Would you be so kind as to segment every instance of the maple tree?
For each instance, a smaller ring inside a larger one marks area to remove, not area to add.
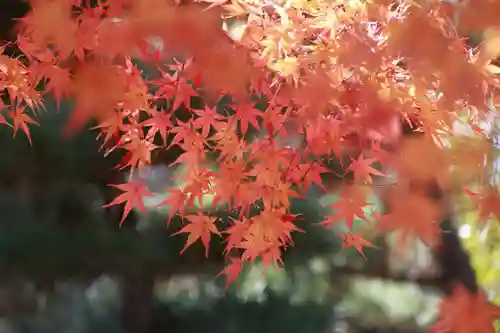
[[[31,143],[29,127],[38,125],[37,118],[43,116],[43,95],[50,94],[58,101],[68,97],[77,103],[62,135],[76,135],[92,120],[97,120],[104,151],[122,150],[126,155],[117,168],[133,171],[152,163],[155,154],[177,147],[183,151],[171,165],[182,163],[188,167],[182,176],[183,188],[166,189],[171,196],[159,205],[170,207],[169,221],[177,213],[187,221],[180,233],[189,233],[185,249],[200,239],[208,249],[211,233],[227,238],[226,252],[232,263],[224,271],[230,281],[235,280],[243,262],[260,259],[266,264],[280,264],[282,251],[293,244],[293,232],[300,232],[290,211],[290,197],[301,197],[313,184],[329,191],[325,176],[334,173],[328,162],[339,158],[344,170],[340,201],[332,205],[332,213],[322,221],[323,227],[344,222],[350,231],[340,236],[345,246],[353,246],[363,255],[361,247],[371,247],[369,240],[351,230],[355,217],[374,224],[378,232],[395,231],[404,236],[417,236],[433,247],[440,234],[441,208],[420,195],[410,184],[433,179],[448,191],[471,193],[482,220],[498,215],[500,200],[498,184],[491,178],[494,167],[492,133],[482,130],[482,124],[495,122],[499,71],[492,61],[500,54],[498,21],[499,3],[487,0],[451,3],[431,0],[394,2],[385,0],[272,2],[247,0],[193,2],[150,0],[99,1],[92,6],[73,0],[31,0],[32,10],[20,20],[17,41],[23,57],[0,56],[0,84],[6,105],[0,110],[0,124],[12,127],[14,137],[22,130]],[[397,175],[391,211],[367,216],[364,208],[373,204],[367,199],[377,184],[382,184],[388,173]],[[141,182],[111,185],[124,192],[106,206],[125,203],[122,221],[135,205],[142,209],[143,197],[151,194]],[[198,209],[207,195],[212,197],[212,210],[228,210],[236,214],[225,231],[218,229],[216,216]],[[133,60],[138,57],[158,68],[157,78],[146,79]],[[483,44],[476,48],[469,47],[462,37],[472,30],[485,31]],[[407,121],[417,126],[414,130],[423,133],[418,139],[404,137],[397,125]],[[243,24],[242,35],[234,39],[222,28],[232,20]],[[162,41],[162,49],[150,49],[147,39],[157,35]],[[454,132],[457,122],[470,130],[467,135]],[[491,317],[485,316],[482,325],[491,325]]]

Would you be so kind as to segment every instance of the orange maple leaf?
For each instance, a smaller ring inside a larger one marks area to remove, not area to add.
[[[410,179],[438,179],[440,182],[447,179],[449,174],[450,160],[450,156],[449,151],[439,148],[431,139],[417,137],[403,140],[399,152],[395,161],[395,166],[398,173],[402,177]]]
[[[118,189],[124,192],[113,200],[112,202],[103,206],[104,208],[123,203],[125,203],[124,211],[120,223],[120,227],[124,221],[127,216],[135,206],[138,206],[141,212],[146,212],[146,210],[143,201],[143,196],[151,196],[152,194],[147,188],[147,182],[135,182],[131,181],[125,184],[115,185],[112,184],[108,185]]]
[[[356,233],[348,232],[348,233],[340,235],[343,239],[342,246],[344,248],[350,247],[354,247],[359,254],[366,260],[366,257],[363,251],[363,247],[365,247],[378,248],[366,240],[360,233]]]
[[[295,219],[295,215],[286,214],[284,209],[263,210],[257,215],[251,218],[247,231],[239,247],[245,250],[241,258],[254,262],[256,258],[260,257],[265,267],[271,264],[278,268],[281,261],[281,248],[285,248],[290,245],[293,245],[292,241],[291,232],[295,231],[304,232],[293,223]]]
[[[183,233],[188,233],[189,235],[185,245],[181,251],[181,254],[190,246],[200,238],[205,248],[205,256],[208,257],[211,234],[221,235],[220,234],[215,224],[218,219],[217,217],[213,217],[205,215],[201,212],[198,212],[197,215],[190,215],[185,217],[190,223],[183,228],[179,231],[172,235],[177,235]]]

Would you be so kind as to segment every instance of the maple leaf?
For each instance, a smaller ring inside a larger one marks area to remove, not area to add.
[[[237,105],[232,105],[231,107],[235,112],[234,117],[239,120],[240,124],[240,128],[243,135],[245,135],[248,129],[248,125],[251,124],[255,129],[260,129],[258,120],[258,116],[262,118],[262,112],[256,109],[254,104],[250,103],[241,103]]]
[[[283,107],[274,105],[269,105],[265,112],[263,114],[263,123],[270,137],[273,138],[278,135],[285,137],[285,138],[289,136],[287,132],[286,125],[287,116],[283,112]]]
[[[206,138],[200,133],[194,129],[191,121],[187,123],[180,122],[176,127],[172,128],[170,132],[175,134],[175,135],[168,148],[174,145],[180,146],[185,152],[180,155],[175,161],[170,164],[170,166],[183,163],[186,164],[189,170],[196,170],[205,159],[206,155],[205,144],[206,146]]]
[[[344,220],[349,231],[351,231],[356,218],[359,218],[367,222],[370,222],[363,209],[372,205],[366,199],[366,194],[356,186],[345,186],[340,193],[340,198],[337,202],[327,205],[333,209],[333,214],[325,216],[328,219],[318,224],[327,227],[329,227]]]
[[[371,175],[384,176],[384,174],[371,166],[377,159],[375,158],[370,158],[364,159],[362,154],[360,154],[357,160],[353,160],[352,162],[346,170],[347,171],[352,171],[354,174],[354,179],[357,181],[362,180],[360,181],[365,181],[369,184],[372,184],[372,180]]]
[[[343,239],[342,246],[344,248],[350,247],[354,247],[359,254],[366,260],[366,257],[363,251],[363,247],[367,247],[376,248],[373,244],[367,241],[360,233],[356,233],[348,232],[348,233],[340,235]]]
[[[500,308],[487,300],[484,292],[473,293],[469,292],[466,288],[460,285],[455,288],[451,296],[444,298],[439,308],[440,318],[439,322],[434,325],[431,331],[438,333],[444,332],[463,333],[495,333],[494,322],[500,318]]]
[[[176,92],[172,108],[173,111],[177,110],[182,104],[187,108],[190,108],[191,104],[191,97],[200,96],[192,87],[187,81],[186,79],[182,79],[178,81],[176,88]]]
[[[172,235],[176,235],[184,233],[188,233],[189,235],[185,245],[181,251],[181,254],[190,246],[200,238],[205,249],[205,256],[208,257],[209,249],[210,238],[212,233],[217,235],[221,235],[220,234],[216,227],[215,223],[218,219],[217,217],[213,217],[205,215],[201,212],[198,212],[197,215],[189,215],[185,217],[190,223],[179,231]]]
[[[42,105],[41,95],[35,88],[39,81],[34,81],[40,79],[40,75],[36,75],[29,71],[19,59],[15,58],[11,58],[5,55],[0,54],[0,85],[2,88],[7,90],[11,105],[18,104],[22,101],[23,102],[34,111]]]
[[[434,247],[439,245],[441,229],[439,224],[442,219],[443,209],[440,204],[435,202],[424,194],[411,192],[410,190],[402,188],[396,188],[393,193],[387,195],[386,200],[389,210],[378,218],[375,225],[375,229],[377,233],[384,231],[394,231],[398,233],[398,246],[403,247],[407,245],[410,237],[417,237],[430,247]]]
[[[101,120],[109,117],[125,94],[126,88],[124,78],[116,68],[110,65],[99,64],[96,62],[86,62],[76,72],[70,88],[72,93],[72,97],[76,99],[76,105],[64,129],[64,135],[68,136],[79,130],[84,126],[86,122],[94,118]]]
[[[144,127],[150,127],[147,136],[149,138],[154,138],[155,134],[159,132],[162,139],[163,139],[164,145],[167,145],[167,132],[171,129],[173,125],[171,119],[171,115],[163,110],[149,110],[148,113],[152,116],[140,124]]]
[[[390,10],[390,0],[376,0],[368,5],[355,2],[338,7],[327,1],[292,2],[284,7],[264,1],[210,0],[204,5],[182,1],[146,0],[136,1],[116,0],[95,6],[86,6],[71,0],[32,1],[32,10],[21,20],[17,45],[26,54],[27,63],[0,53],[0,90],[5,90],[12,105],[26,105],[35,111],[42,103],[42,95],[35,89],[44,78],[48,82],[44,90],[58,101],[67,94],[77,102],[63,133],[71,135],[95,117],[106,144],[114,136],[115,142],[106,150],[125,149],[125,155],[119,166],[133,168],[152,163],[151,151],[158,148],[153,143],[159,132],[166,150],[176,144],[185,151],[172,164],[188,164],[187,185],[182,189],[170,189],[172,193],[162,204],[170,207],[169,223],[175,213],[181,216],[207,193],[214,195],[213,203],[238,214],[238,219],[225,231],[227,242],[226,253],[235,248],[243,250],[242,257],[227,268],[228,281],[236,279],[243,261],[261,258],[265,265],[281,263],[281,251],[292,244],[295,216],[289,213],[290,198],[314,183],[323,188],[322,174],[329,171],[316,162],[333,155],[339,158],[367,148],[372,151],[360,155],[345,171],[354,173],[355,182],[371,184],[373,176],[384,175],[372,165],[377,161],[398,175],[398,185],[422,179],[436,179],[441,185],[457,175],[460,180],[489,179],[494,148],[481,125],[500,101],[492,92],[497,90],[498,80],[489,63],[499,52],[500,29],[496,29],[500,7],[495,1],[468,2],[457,5],[431,2],[426,6],[414,5],[403,15]],[[414,189],[412,195],[397,188],[386,200],[391,209],[377,220],[376,231],[395,231],[404,237],[417,236],[430,243],[437,237],[444,206],[428,200]],[[363,210],[369,204],[360,186],[342,187],[339,201],[329,206],[334,211],[321,223],[327,227],[344,219],[350,230],[355,217],[369,221]],[[485,187],[473,199],[478,207],[481,221],[498,215],[498,191]],[[182,61],[174,57],[172,63],[158,68],[159,78],[147,82],[129,56],[133,54],[143,60],[161,62],[161,57],[182,56]],[[191,97],[199,95],[197,88],[202,89],[204,105],[222,104],[221,96],[229,97],[233,112],[217,114],[215,107],[191,111]],[[483,32],[484,41],[478,53],[467,48],[458,34],[472,27]],[[243,35],[232,40],[219,18],[232,16],[245,18]],[[14,136],[20,128],[32,142],[27,124],[36,124],[19,106],[12,113]],[[204,243],[212,232],[200,229],[213,218],[191,215],[205,222],[190,222],[189,242],[197,235]],[[451,130],[458,120],[480,139],[446,140],[452,144],[451,150],[443,141],[456,134]],[[140,206],[141,195],[134,196],[130,188],[115,199],[119,203],[125,202],[125,216],[135,204]],[[353,246],[359,251],[369,243],[358,234],[348,233],[343,236],[345,246]],[[411,119],[421,134],[406,140],[400,127],[402,120]],[[177,119],[167,112],[150,110],[159,104],[169,111],[184,107],[188,120]],[[219,169],[210,174],[202,165],[214,152]],[[268,132],[257,138],[248,138],[249,125]],[[459,32],[449,22],[455,12],[461,15]],[[162,45],[151,50],[150,36],[161,36]],[[257,203],[261,212],[251,218],[244,218]],[[346,26],[351,27],[357,34],[343,33]],[[168,133],[175,135],[170,145],[166,141]],[[299,135],[303,144],[289,142]],[[397,57],[404,57],[404,63],[393,63]],[[416,32],[426,38],[412,39]],[[368,17],[378,24],[365,24]]]
[[[279,209],[263,210],[257,215],[251,218],[247,231],[239,247],[243,249],[242,259],[249,260],[253,263],[256,258],[260,257],[265,267],[272,264],[279,269],[279,263],[282,263],[281,256],[281,248],[292,244],[291,232],[295,231],[304,232],[291,222],[296,218],[292,215],[286,214],[284,208]]]
[[[291,170],[289,177],[299,186],[306,192],[312,184],[316,184],[320,186],[325,192],[326,190],[322,180],[321,174],[328,173],[332,172],[320,164],[313,162],[310,163],[303,163],[299,164]]]
[[[424,138],[411,138],[403,140],[394,163],[396,168],[401,177],[412,179],[435,179],[442,180],[449,174],[450,160],[449,152],[444,149],[439,148],[435,143],[428,139]]]
[[[71,78],[69,69],[60,67],[55,65],[50,65],[43,68],[43,72],[48,80],[45,90],[47,92],[52,93],[55,98],[58,109],[60,104],[60,100],[67,95],[69,86],[71,82]]]
[[[155,99],[159,99],[163,98],[165,99],[169,99],[175,96],[176,92],[176,85],[175,83],[177,79],[177,74],[171,75],[166,72],[162,71],[162,69],[158,68],[160,74],[160,78],[156,78],[150,81],[151,85],[158,88],[155,93],[154,96]]]
[[[271,265],[279,269],[279,264],[282,263],[281,254],[281,244],[272,242],[266,239],[261,237],[261,235],[252,234],[248,234],[243,241],[240,247],[243,251],[241,258],[244,260],[249,260],[253,264],[257,258],[261,258],[263,264],[265,268],[269,267]]]
[[[224,117],[223,117],[217,113],[216,107],[209,108],[207,105],[204,110],[200,110],[194,109],[192,111],[199,116],[194,121],[194,125],[196,129],[202,128],[202,135],[207,138],[211,127],[214,126],[216,121],[224,120]]]
[[[213,173],[203,168],[197,170],[193,170],[193,172],[188,172],[184,178],[187,182],[184,187],[184,191],[189,194],[189,199],[187,203],[188,207],[190,207],[196,202],[195,200],[197,199],[200,207],[203,207],[203,198],[204,196],[212,193],[212,183],[210,183],[214,181]]]
[[[450,140],[452,144],[451,150],[452,166],[453,164],[454,174],[465,183],[470,178],[475,176],[482,171],[487,172],[484,168],[485,162],[488,163],[492,158],[493,149],[491,140],[484,138],[462,138],[453,138]],[[485,177],[485,175],[480,177]]]
[[[58,0],[56,1],[40,1],[33,3],[30,13],[23,18],[20,19],[24,26],[27,32],[33,35],[34,40],[46,42],[52,40],[61,40],[64,33],[68,34],[68,27],[74,23],[71,19],[71,3],[68,1]],[[61,25],[65,27],[65,29],[61,29]]]
[[[157,207],[170,206],[170,210],[169,215],[167,222],[167,227],[174,216],[178,212],[181,218],[184,218],[184,213],[186,206],[186,202],[189,197],[188,193],[186,193],[183,189],[175,188],[165,189],[168,195],[167,199],[158,204]]]
[[[213,190],[214,195],[212,208],[221,202],[227,202],[229,206],[229,209],[234,209],[233,205],[234,199],[239,199],[239,203],[250,198],[255,199],[254,193],[243,196],[249,184],[244,182],[247,180],[247,176],[245,172],[246,165],[244,161],[240,160],[222,161],[219,167],[215,172],[214,175],[217,180],[214,185]]]
[[[372,150],[371,152],[375,157],[376,160],[380,162],[382,166],[386,167],[390,165],[389,164],[391,159],[391,153],[381,147],[381,143],[379,142],[375,142],[372,146]]]
[[[151,154],[153,150],[159,148],[148,140],[141,139],[135,136],[128,142],[120,147],[127,150],[127,157],[126,163],[122,165],[122,168],[130,167],[134,168],[143,166],[151,163]]]
[[[489,189],[482,193],[476,201],[479,208],[479,221],[484,224],[489,220],[492,216],[497,219],[500,219],[500,195],[497,189]]]
[[[146,211],[143,201],[143,196],[151,196],[152,194],[147,188],[147,182],[135,182],[131,181],[125,184],[115,185],[112,184],[108,185],[118,189],[124,192],[117,197],[110,203],[103,206],[105,208],[115,205],[117,205],[125,202],[125,205],[122,217],[120,221],[120,226],[122,225],[125,219],[134,207],[137,206],[141,212],[145,213]]]
[[[204,147],[206,140],[204,136],[193,128],[193,121],[187,122],[177,122],[177,126],[171,129],[169,133],[175,134],[173,139],[168,148],[172,147],[174,145],[178,145],[182,147],[187,151],[194,151],[192,150],[204,151]]]
[[[246,218],[244,216],[242,221],[235,219],[230,219],[233,221],[233,225],[232,225],[223,232],[229,235],[226,240],[227,243],[225,251],[227,255],[234,248],[239,247],[242,243],[246,234],[247,234],[250,221]]]
[[[96,126],[91,129],[99,129],[104,135],[104,144],[108,143],[113,137],[117,141],[119,141],[119,135],[121,130],[124,129],[124,115],[120,112],[113,112],[109,117],[102,121]]]
[[[28,124],[32,124],[39,125],[36,121],[29,117],[25,112],[25,107],[16,106],[9,116],[13,119],[13,128],[14,130],[13,137],[15,137],[18,130],[20,129],[24,132],[27,137],[29,141],[30,145],[32,145],[32,142]]]
[[[0,114],[0,124],[2,124],[6,125],[10,127],[12,127],[12,125],[8,122],[4,116]]]
[[[241,259],[232,257],[231,259],[230,257],[231,263],[224,270],[219,273],[218,273],[217,277],[221,276],[222,275],[226,275],[225,289],[226,291],[229,286],[233,281],[237,281],[238,277],[242,270],[244,261]]]

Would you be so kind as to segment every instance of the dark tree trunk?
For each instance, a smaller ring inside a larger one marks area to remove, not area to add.
[[[469,292],[476,293],[479,291],[476,275],[471,263],[469,255],[462,245],[455,224],[455,217],[452,210],[444,206],[444,210],[448,212],[442,221],[440,225],[442,229],[440,246],[435,250],[433,254],[440,272],[439,278],[440,282],[440,288],[444,294],[449,295],[453,292],[453,288],[459,285],[463,285]],[[419,184],[419,188],[424,185],[426,190],[425,194],[432,200],[445,206],[448,205],[446,194],[440,187],[436,180],[431,179],[425,184]]]
[[[123,294],[122,298],[121,319],[126,333],[151,333],[153,323],[154,289],[154,280],[151,276],[130,273],[126,275],[122,276],[122,290]]]

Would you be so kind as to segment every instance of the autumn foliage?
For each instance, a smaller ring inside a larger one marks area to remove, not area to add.
[[[178,232],[188,234],[186,248],[200,240],[208,251],[211,237],[224,237],[231,264],[224,271],[230,282],[236,279],[243,262],[259,259],[266,264],[281,264],[281,252],[292,244],[293,232],[301,232],[293,222],[301,216],[290,215],[290,198],[304,195],[312,184],[330,190],[323,176],[333,172],[326,163],[334,157],[346,162],[342,176],[341,200],[332,205],[332,211],[321,224],[326,227],[344,222],[350,230],[355,218],[374,224],[377,234],[395,230],[403,240],[417,236],[432,247],[439,241],[439,222],[445,206],[429,199],[410,184],[432,178],[448,191],[468,194],[482,219],[500,218],[500,196],[494,178],[494,130],[485,130],[483,125],[496,122],[498,68],[490,63],[500,54],[499,2],[484,0],[449,3],[431,0],[413,1],[361,0],[357,1],[315,0],[310,1],[208,0],[190,3],[164,0],[112,0],[90,6],[74,0],[31,0],[32,11],[19,22],[17,44],[25,56],[16,58],[0,55],[0,86],[5,90],[0,123],[12,127],[14,137],[22,131],[31,142],[30,129],[44,113],[43,94],[75,100],[75,107],[62,135],[75,135],[97,119],[104,152],[121,149],[126,155],[119,168],[133,170],[152,163],[154,156],[177,145],[183,152],[173,164],[184,163],[189,170],[182,175],[185,186],[165,190],[171,193],[162,205],[170,207],[170,220],[175,213],[184,218],[184,227]],[[134,207],[143,208],[143,197],[151,195],[145,184],[138,181],[112,185],[124,192],[107,206],[125,203],[124,218]],[[390,212],[367,215],[372,190],[387,187]],[[353,246],[361,253],[370,243],[362,234],[351,232],[340,236],[346,246]],[[132,59],[139,58],[158,68],[158,77],[146,80]],[[215,210],[226,209],[236,214],[228,229],[221,229]],[[472,30],[484,31],[484,42],[477,48],[467,46],[465,36]],[[417,138],[403,139],[399,123],[411,122],[422,135]],[[464,332],[491,327],[492,316],[484,313],[481,324]],[[209,195],[213,200],[211,212],[195,209]],[[240,35],[233,39],[225,32],[237,21]],[[456,323],[450,317],[465,297],[460,300],[452,304],[446,320]],[[148,41],[152,35],[163,41],[157,50]],[[192,107],[192,97],[202,97],[204,106]],[[188,117],[176,116],[181,108]],[[231,102],[221,103],[228,96]]]

